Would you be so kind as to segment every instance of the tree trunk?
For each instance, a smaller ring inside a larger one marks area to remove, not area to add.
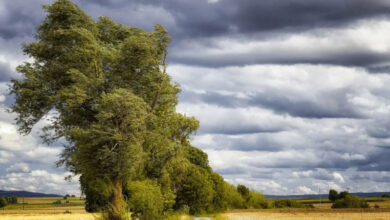
[[[113,186],[113,190],[110,198],[110,202],[111,208],[109,211],[109,220],[121,220],[121,214],[123,210],[123,204],[122,185],[122,181],[119,179],[114,179],[112,180]]]

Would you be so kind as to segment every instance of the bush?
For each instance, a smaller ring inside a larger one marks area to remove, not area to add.
[[[383,194],[382,197],[385,198],[390,198],[390,194],[386,193],[387,194]]]
[[[369,207],[368,203],[364,200],[359,198],[359,197],[352,195],[346,195],[345,198],[337,200],[336,201],[332,206],[332,208],[369,208]]]
[[[61,204],[62,203],[61,200],[56,200],[56,201],[52,203],[54,204]]]
[[[342,199],[347,198],[345,197],[349,195],[349,192],[345,191],[342,191],[344,192],[340,192],[338,195],[338,198],[336,199]]]
[[[159,186],[151,181],[135,181],[131,182],[128,188],[129,197],[128,202],[129,207],[132,213],[132,219],[147,220],[162,219],[163,212],[164,206],[164,199]]]
[[[277,208],[287,208],[285,207],[292,208],[303,208],[304,206],[303,204],[298,202],[294,200],[288,199],[283,199],[279,200],[275,200],[274,203],[274,207]]]
[[[1,208],[5,207],[8,203],[6,198],[4,197],[0,197],[0,208]]]
[[[264,199],[264,195],[261,194],[252,190],[249,193],[249,198],[247,202],[247,207],[249,208],[253,208],[257,209],[262,208],[268,208],[268,204],[266,200]]]
[[[181,189],[177,192],[176,205],[175,203],[176,209],[180,209],[184,205],[189,206],[190,210],[190,214],[199,214],[208,212],[212,211],[213,206],[212,202],[214,197],[213,183],[209,178],[206,170],[202,168],[193,167],[188,170],[187,176],[183,182]]]
[[[244,204],[245,202],[241,195],[237,190],[235,186],[225,182],[225,191],[227,203],[229,208],[238,209],[246,208]]]

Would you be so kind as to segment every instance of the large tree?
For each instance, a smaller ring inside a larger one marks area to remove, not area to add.
[[[105,17],[100,17],[96,22],[69,0],[58,0],[52,4],[44,7],[48,14],[38,29],[35,42],[23,45],[25,54],[33,58],[33,62],[27,62],[16,68],[24,77],[12,80],[11,92],[15,95],[16,100],[11,110],[17,114],[16,120],[22,134],[28,134],[36,123],[46,117],[51,122],[43,128],[43,140],[48,143],[64,138],[67,144],[61,156],[60,164],[64,164],[72,173],[81,175],[83,188],[88,190],[98,187],[98,191],[107,196],[110,205],[108,219],[121,219],[121,215],[124,211],[123,190],[130,182],[147,176],[162,179],[168,173],[174,157],[179,154],[184,146],[189,146],[188,136],[198,128],[198,121],[175,112],[179,90],[178,85],[173,83],[166,71],[166,62],[169,37],[163,27],[157,25],[154,32],[147,32],[137,28],[120,25]]]

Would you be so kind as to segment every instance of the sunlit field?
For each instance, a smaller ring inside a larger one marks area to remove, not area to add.
[[[82,214],[78,213],[68,214],[36,214],[30,213],[32,214],[0,214],[0,219],[3,220],[93,220],[98,219],[98,217],[95,213],[95,215],[86,213]]]
[[[390,220],[390,200],[386,198],[367,198],[371,207],[368,209],[330,209],[331,203],[326,199],[318,199],[298,200],[302,203],[309,204],[313,204],[314,208],[294,208],[251,210],[233,210],[229,212],[209,216],[216,220],[295,220],[363,220],[367,219],[380,220]],[[0,210],[0,220],[47,220],[51,219],[58,220],[95,220],[99,219],[99,214],[94,214],[86,213],[84,209],[84,201],[78,198],[69,198],[66,200],[59,198],[24,198],[24,210],[22,204],[23,200],[18,197],[18,204],[8,206]],[[176,216],[171,220],[190,220],[194,218],[189,216]],[[57,200],[61,200],[61,204],[53,204]],[[376,204],[377,208],[374,208]]]
[[[352,212],[305,212],[294,211],[290,212],[283,213],[271,212],[241,212],[221,214],[218,219],[223,220],[255,220],[259,219],[264,220],[262,219],[271,220],[360,220],[364,219],[364,220],[368,219],[379,220],[386,220],[390,219],[390,212],[358,212],[360,211]]]

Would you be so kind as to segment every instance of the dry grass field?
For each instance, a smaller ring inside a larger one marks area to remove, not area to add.
[[[219,219],[222,220],[390,220],[390,212],[332,212],[326,213],[328,212],[292,212],[288,213],[266,212],[239,212],[235,213],[227,213],[220,215]]]
[[[331,204],[324,201],[320,203],[316,200],[303,200],[300,202],[313,203],[315,208],[301,209],[277,209],[255,210],[235,210],[213,216],[213,220],[390,220],[390,200],[378,198],[370,199],[369,202],[373,208],[376,204],[381,208],[359,209],[330,209]],[[0,210],[0,220],[99,220],[99,214],[94,214],[86,213],[84,209],[84,201],[77,198],[69,198],[67,202],[62,198],[24,198],[24,211],[22,204],[10,205],[5,208]],[[172,220],[192,220],[189,216],[173,217]],[[61,204],[52,204],[59,199],[61,199]],[[17,202],[22,203],[21,198]]]
[[[32,213],[28,214],[0,214],[0,219],[3,220],[97,220],[99,216],[95,214],[82,213],[62,214],[37,214]]]

